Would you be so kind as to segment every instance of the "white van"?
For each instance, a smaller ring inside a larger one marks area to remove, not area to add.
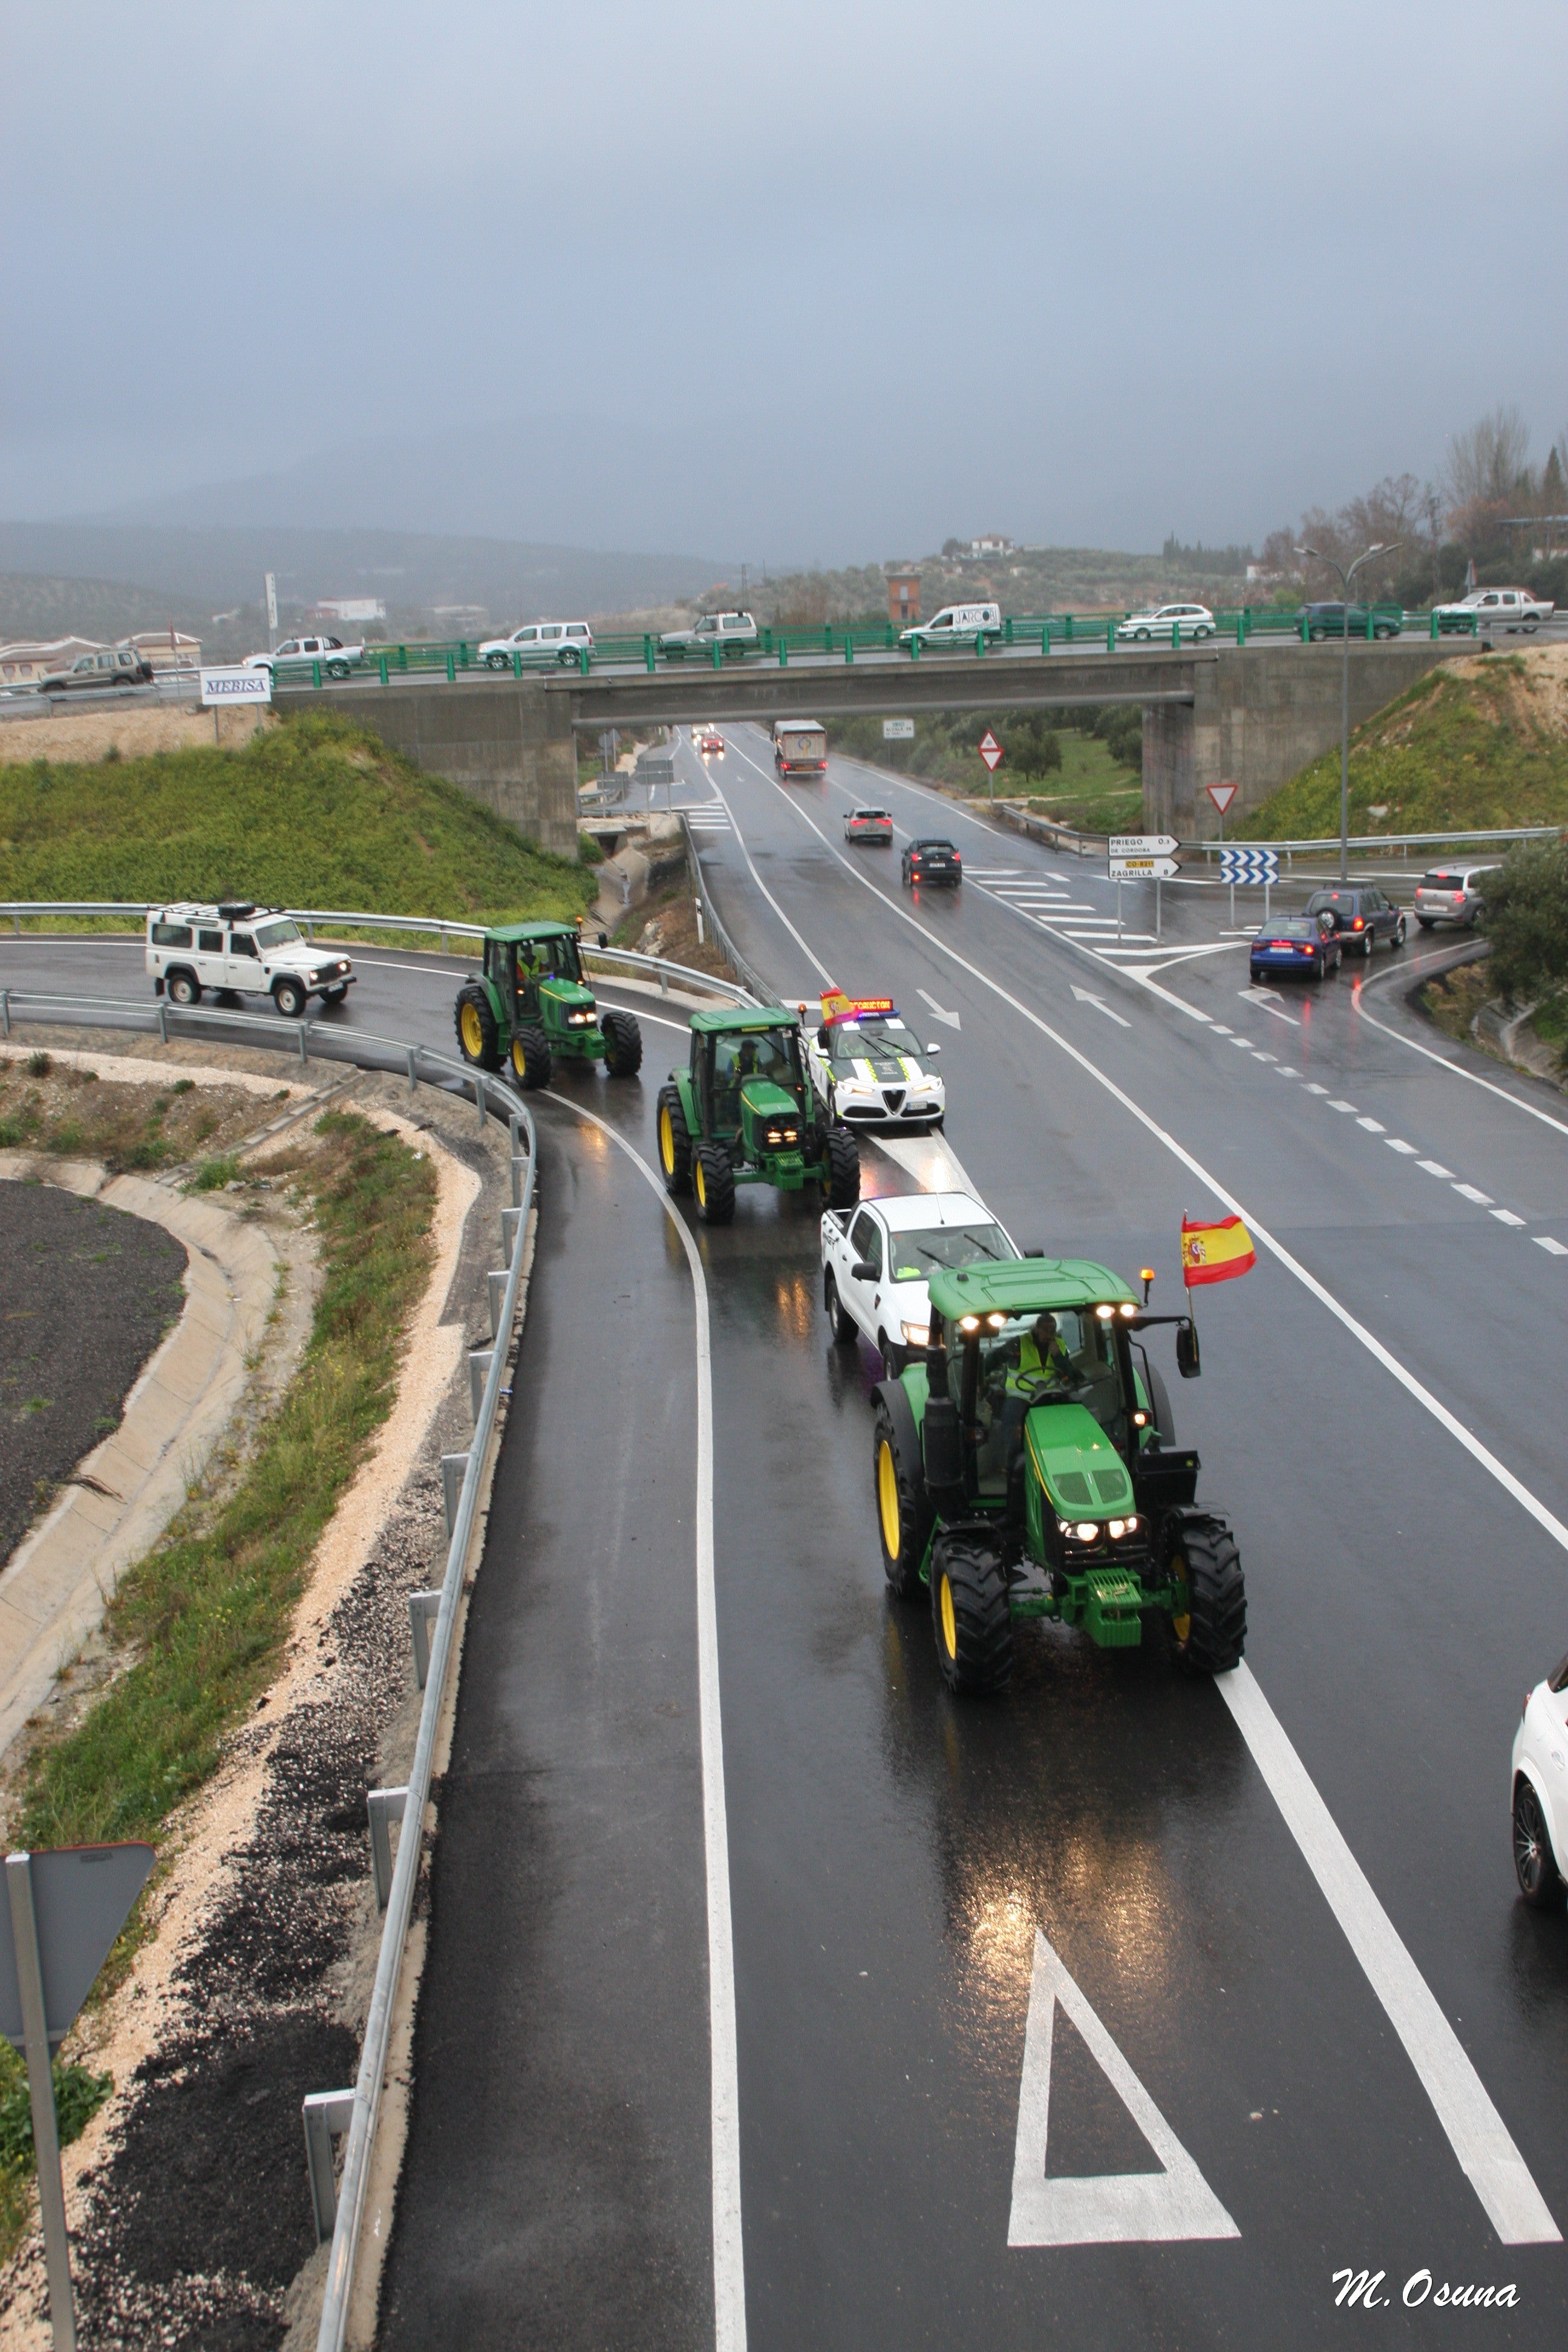
[[[153,980],[154,992],[183,1010],[198,1006],[205,991],[270,994],[279,1013],[293,1019],[302,1015],[311,994],[329,1005],[342,1003],[356,977],[348,958],[323,952],[302,937],[295,921],[280,909],[259,907],[252,902],[181,903],[150,908],[146,919],[145,967]]]
[[[978,637],[994,644],[1002,635],[1002,616],[997,603],[951,604],[939,611],[929,623],[912,625],[900,632],[899,643],[906,646],[917,642],[923,646],[942,646],[963,644],[973,645]]]

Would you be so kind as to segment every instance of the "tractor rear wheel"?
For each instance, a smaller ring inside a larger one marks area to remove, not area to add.
[[[693,1187],[699,1218],[710,1225],[727,1225],[733,1221],[735,1211],[735,1187],[733,1168],[727,1152],[720,1146],[706,1141],[697,1144],[693,1163]]]
[[[1177,1662],[1193,1674],[1210,1675],[1232,1669],[1241,1659],[1245,1645],[1247,1614],[1244,1575],[1235,1538],[1222,1520],[1207,1519],[1177,1524],[1167,1552],[1173,1573],[1186,1585],[1186,1605],[1168,1619],[1171,1650]]]
[[[826,1205],[833,1210],[854,1206],[860,1198],[860,1164],[858,1142],[853,1133],[845,1126],[833,1126],[826,1130],[825,1141],[827,1168]]]
[[[626,1011],[612,1009],[602,1014],[601,1027],[605,1042],[604,1060],[606,1076],[613,1077],[631,1077],[640,1069],[643,1056],[643,1041],[639,1024],[634,1015]]]
[[[999,1555],[984,1538],[955,1534],[940,1537],[932,1549],[931,1570],[931,1597],[939,1666],[948,1688],[957,1694],[982,1696],[1000,1690],[1010,1678],[1013,1663],[1013,1642],[1007,1576]]]
[[[524,1090],[536,1090],[548,1086],[552,1074],[552,1055],[548,1041],[542,1028],[531,1024],[521,1028],[514,1034],[510,1055],[512,1075],[517,1084]]]
[[[878,1407],[873,1433],[873,1469],[885,1578],[891,1593],[900,1600],[913,1601],[921,1595],[921,1571],[933,1517],[921,1463],[908,1460],[893,1419],[884,1404]]]
[[[470,1065],[490,1072],[499,1069],[501,1058],[496,1019],[485,992],[475,984],[460,990],[455,1007],[455,1023],[461,1057]]]
[[[660,1087],[657,1106],[657,1132],[661,1171],[667,1192],[673,1197],[685,1197],[692,1189],[691,1167],[692,1145],[678,1087],[672,1083]]]

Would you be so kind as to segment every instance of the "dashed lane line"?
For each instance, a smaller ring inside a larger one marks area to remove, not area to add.
[[[1270,1708],[1245,1664],[1216,1681],[1301,1851],[1405,2047],[1467,2176],[1505,2242],[1555,2241],[1561,2236],[1482,2082],[1423,1979]],[[854,877],[900,920],[1036,1029],[1130,1116],[1228,1211],[1242,1218],[1251,1234],[1568,1555],[1568,1527],[1263,1224],[1226,1185],[1087,1054],[841,857],[819,825],[754,761],[747,760]]]

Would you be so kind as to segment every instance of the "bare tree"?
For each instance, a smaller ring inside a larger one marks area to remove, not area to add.
[[[1498,513],[1506,510],[1524,490],[1530,439],[1529,428],[1517,404],[1500,405],[1490,415],[1452,438],[1443,472],[1443,483],[1455,515],[1467,515],[1489,509]]]

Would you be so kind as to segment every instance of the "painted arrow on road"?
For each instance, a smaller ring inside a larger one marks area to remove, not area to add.
[[[943,1009],[931,994],[922,988],[917,991],[935,1019],[957,1030],[961,1029],[961,1017],[957,1012]]]
[[[1102,998],[1073,984],[1072,994],[1076,1000],[1090,1003],[1117,1024],[1129,1029],[1132,1024],[1106,1003]]]

